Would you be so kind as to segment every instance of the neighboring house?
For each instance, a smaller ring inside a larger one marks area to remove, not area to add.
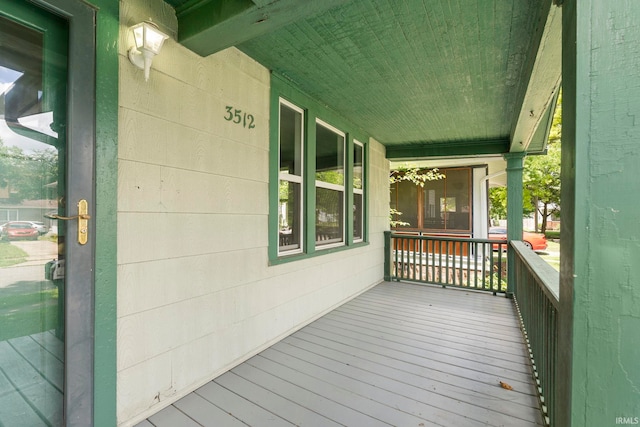
[[[468,158],[464,161],[434,160],[429,162],[421,161],[413,166],[427,170],[436,168],[442,178],[425,182],[423,187],[408,181],[400,181],[391,184],[391,207],[402,214],[393,216],[394,220],[410,224],[394,227],[396,231],[434,235],[460,237],[487,238],[488,226],[488,190],[490,185],[497,183],[507,184],[504,180],[506,163],[502,158],[488,157],[470,163]],[[394,162],[391,166],[392,171],[405,166]]]
[[[615,417],[638,417],[640,301],[640,271],[634,262],[640,249],[637,204],[640,125],[634,118],[640,106],[639,53],[640,2],[598,0],[488,1],[206,0],[3,0],[0,4],[0,73],[3,97],[0,136],[6,145],[23,143],[26,151],[55,146],[59,156],[58,223],[67,227],[58,246],[55,274],[48,272],[66,306],[64,359],[55,362],[64,372],[58,383],[34,391],[71,426],[133,425],[383,280],[385,231],[389,228],[389,162],[428,160],[446,171],[449,178],[422,192],[420,230],[478,236],[484,233],[486,155],[505,159],[511,225],[521,218],[522,165],[525,154],[543,151],[563,68],[563,185],[559,392],[562,427],[614,425]],[[152,62],[148,80],[129,60],[133,26],[150,18],[169,38]],[[12,414],[12,404],[0,392],[0,414]],[[510,237],[522,235],[518,225],[509,228]],[[5,350],[13,347],[8,336],[0,345]],[[6,330],[7,316],[0,318],[0,333]],[[53,313],[43,303],[42,320]],[[31,363],[53,359],[49,353]],[[33,270],[44,277],[44,264]]]

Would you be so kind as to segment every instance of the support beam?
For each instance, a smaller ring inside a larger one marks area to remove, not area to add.
[[[562,9],[558,6],[550,4],[549,13],[544,28],[529,80],[518,117],[511,136],[512,143],[509,152],[543,151],[546,144],[545,139],[533,140],[537,129],[542,126],[551,126],[544,120],[550,109],[552,114],[556,97],[560,86],[561,78],[562,36]],[[546,134],[548,129],[541,133]]]
[[[484,155],[501,155],[508,152],[509,146],[509,141],[505,139],[462,141],[438,142],[419,142],[403,144],[390,144],[386,145],[386,158],[399,160],[404,159],[415,159],[431,157],[465,156]]]
[[[179,26],[178,41],[186,47],[202,56],[207,56],[229,47],[237,45],[254,38],[268,33],[292,22],[309,18],[344,3],[349,0],[327,0],[317,1],[295,0],[273,0],[269,1],[261,0],[193,0],[176,10]]]
[[[511,153],[503,155],[507,163],[507,232],[507,238],[508,242],[515,240],[522,240],[523,226],[523,168],[525,153]],[[508,284],[507,293],[508,298],[512,296],[515,285],[515,254],[510,246],[507,253],[507,282]]]

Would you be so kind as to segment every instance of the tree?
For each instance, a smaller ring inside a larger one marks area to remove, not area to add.
[[[26,199],[38,199],[42,197],[46,185],[58,180],[58,155],[56,150],[52,148],[35,151],[26,155],[20,147],[10,146],[5,146],[0,138],[0,188],[10,187],[9,195],[11,202],[18,203]]]
[[[417,167],[406,164],[390,172],[390,184],[392,185],[399,182],[406,181],[411,182],[417,186],[424,187],[426,182],[442,179],[446,175],[439,173],[438,168],[430,169],[420,169]],[[403,213],[390,207],[390,227],[407,226],[411,224],[399,220],[399,216]]]
[[[546,155],[527,156],[525,160],[523,178],[523,215],[527,216],[535,212],[539,213],[542,217],[541,231],[545,233],[548,218],[552,215],[557,215],[560,211],[560,167],[561,145],[562,109],[562,94],[560,93],[557,103],[549,136]],[[494,187],[489,190],[490,218],[495,219],[501,219],[506,218],[507,195],[505,187]],[[538,227],[536,214],[536,232]]]
[[[524,181],[525,189],[529,191],[529,199],[536,208],[542,219],[540,231],[544,233],[546,231],[547,221],[550,215],[557,215],[560,211],[560,162],[561,152],[559,143],[549,144],[547,155],[528,157],[525,163],[525,179]]]
[[[546,232],[547,222],[550,215],[558,215],[560,211],[561,180],[560,176],[561,166],[561,139],[562,117],[562,94],[560,93],[558,99],[549,136],[546,155],[536,156],[530,156],[525,159],[524,178],[524,190],[528,193],[528,199],[542,217],[541,232]],[[536,232],[538,227],[536,214]]]

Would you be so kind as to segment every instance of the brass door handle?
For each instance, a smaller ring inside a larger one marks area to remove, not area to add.
[[[51,219],[62,220],[71,220],[78,219],[78,243],[82,245],[86,244],[88,241],[88,221],[91,217],[88,213],[88,203],[84,198],[78,202],[78,215],[72,216],[63,216],[55,214],[48,214],[43,216]]]

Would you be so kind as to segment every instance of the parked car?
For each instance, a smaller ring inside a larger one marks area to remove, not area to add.
[[[533,233],[524,231],[522,240],[526,246],[530,248],[535,251],[544,251],[547,247],[547,243],[546,236],[542,233]],[[507,229],[504,227],[492,227],[489,229],[488,238],[491,240],[507,241]],[[494,251],[499,249],[499,245],[494,245],[493,247]]]
[[[38,229],[33,226],[30,222],[22,221],[12,221],[14,222],[9,222],[3,225],[2,230],[0,236],[3,240],[12,240],[25,239],[36,240],[40,234]]]
[[[48,228],[43,222],[39,221],[22,221],[32,224],[33,227],[37,229],[40,235],[44,235],[48,232]]]

